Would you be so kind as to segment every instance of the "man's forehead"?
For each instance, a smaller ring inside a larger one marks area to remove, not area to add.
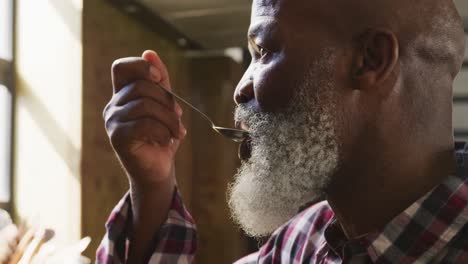
[[[252,19],[255,19],[257,17],[274,17],[276,18],[285,16],[289,17],[294,16],[303,16],[308,17],[307,13],[313,10],[319,10],[327,6],[331,6],[330,2],[323,0],[319,1],[315,0],[252,0]]]

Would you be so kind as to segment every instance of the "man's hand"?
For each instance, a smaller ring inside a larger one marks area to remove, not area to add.
[[[112,78],[114,94],[104,111],[105,126],[112,145],[120,160],[129,175],[131,183],[150,188],[163,180],[173,176],[174,172],[174,157],[180,142],[184,137],[186,133],[185,129],[180,120],[182,113],[181,108],[170,95],[154,84],[159,83],[170,89],[169,75],[166,68],[156,53],[148,51],[143,54],[143,58],[126,58],[115,61],[112,67]]]
[[[112,78],[114,93],[112,98],[104,110],[105,126],[112,145],[129,177],[132,215],[132,229],[127,263],[143,263],[145,254],[151,246],[153,237],[166,220],[171,203],[176,182],[174,164],[175,155],[181,140],[186,136],[186,131],[180,120],[182,113],[182,109],[168,93],[158,87],[155,83],[160,83],[167,88],[171,88],[168,71],[156,53],[152,51],[146,51],[141,58],[128,58],[117,60],[112,67]]]

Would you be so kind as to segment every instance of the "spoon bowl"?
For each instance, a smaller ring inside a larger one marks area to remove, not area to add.
[[[218,133],[234,141],[235,142],[241,142],[246,138],[249,136],[249,132],[242,130],[237,129],[220,127],[216,126],[211,127]]]
[[[203,116],[207,121],[211,123],[212,129],[221,135],[234,141],[235,142],[241,142],[250,135],[248,131],[238,129],[221,127],[215,125],[211,118],[207,116],[207,115],[197,108],[184,99],[168,89],[159,83],[156,83],[157,86],[183,103]]]

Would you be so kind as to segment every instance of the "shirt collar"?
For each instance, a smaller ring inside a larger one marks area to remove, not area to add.
[[[445,247],[468,221],[468,144],[458,145],[456,147],[457,171],[456,175],[447,177],[445,181],[413,204],[389,223],[385,227],[381,233],[372,235],[367,238],[370,242],[368,249],[369,255],[374,263],[387,263],[404,262],[407,260],[420,260],[424,263],[428,262]]]

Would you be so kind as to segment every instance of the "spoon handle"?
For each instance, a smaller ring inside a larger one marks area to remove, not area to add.
[[[166,88],[162,85],[160,83],[156,83],[157,86],[162,89],[166,92],[173,96],[177,99],[185,104],[200,114],[207,120],[211,123],[212,126],[214,126],[214,124],[213,122],[207,115],[197,108],[184,99],[173,92]]]

